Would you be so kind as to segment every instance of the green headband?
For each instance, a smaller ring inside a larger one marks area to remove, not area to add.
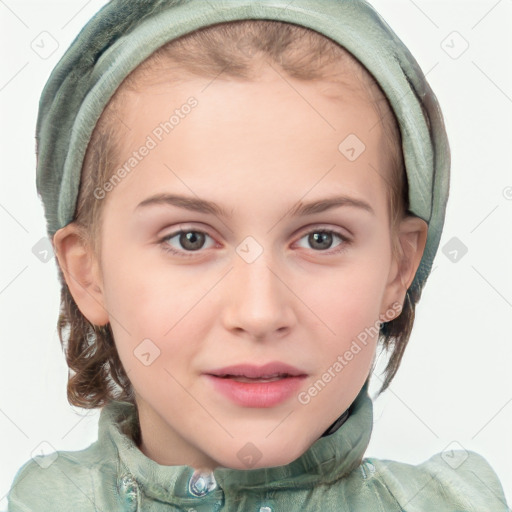
[[[93,130],[104,108],[125,77],[160,46],[173,39],[202,27],[228,21],[250,19],[269,19],[292,23],[310,28],[335,41],[354,55],[375,78],[386,95],[399,123],[409,188],[410,211],[428,223],[429,229],[425,251],[411,288],[420,292],[430,271],[442,232],[449,186],[450,151],[441,111],[436,98],[416,61],[407,48],[375,10],[363,0],[196,0],[111,0],[84,27],[54,69],[41,95],[36,132],[37,148],[37,189],[43,201],[49,237],[73,220],[85,152]]]

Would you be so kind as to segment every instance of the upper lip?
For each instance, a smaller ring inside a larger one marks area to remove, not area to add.
[[[217,369],[211,370],[205,373],[219,377],[232,376],[240,376],[250,378],[266,378],[278,376],[303,376],[307,374],[299,369],[287,364],[278,361],[274,361],[260,366],[256,366],[251,364],[243,364],[233,365]]]

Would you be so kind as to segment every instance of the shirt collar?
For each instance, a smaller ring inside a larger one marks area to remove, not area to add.
[[[187,465],[171,466],[161,465],[146,456],[136,445],[129,433],[138,428],[135,405],[127,402],[113,401],[102,409],[99,421],[98,443],[105,453],[113,450],[119,455],[120,471],[118,478],[131,479],[144,490],[145,495],[165,502],[174,503],[181,498],[187,500],[195,496],[200,496],[202,492],[215,494],[219,492],[218,486],[225,491],[236,491],[244,488],[254,490],[262,487],[266,490],[316,486],[332,482],[339,479],[359,466],[370,440],[373,423],[373,404],[368,394],[368,379],[349,409],[348,417],[343,415],[301,456],[287,465],[265,468],[242,470],[227,468],[216,468],[213,472],[203,473]]]

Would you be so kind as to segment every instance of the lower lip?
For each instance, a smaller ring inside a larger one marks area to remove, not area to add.
[[[212,383],[216,390],[223,394],[234,402],[242,406],[260,408],[267,408],[275,406],[289,398],[300,387],[305,376],[290,377],[268,382],[240,382],[230,378],[223,378],[210,375],[206,375]]]

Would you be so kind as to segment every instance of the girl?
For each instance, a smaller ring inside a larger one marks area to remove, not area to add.
[[[155,0],[143,2],[112,0],[87,24],[56,67],[42,94],[37,129],[37,184],[45,209],[48,232],[57,255],[62,286],[62,309],[58,327],[70,370],[67,399],[75,406],[102,409],[97,443],[79,452],[59,452],[29,461],[18,471],[9,496],[9,510],[225,510],[229,511],[348,510],[507,510],[500,483],[485,459],[471,451],[437,455],[417,466],[364,458],[372,427],[372,404],[367,391],[378,342],[391,351],[383,392],[396,374],[412,328],[415,309],[439,243],[448,193],[449,148],[438,103],[415,60],[377,13],[364,1],[225,0],[218,2]]]

